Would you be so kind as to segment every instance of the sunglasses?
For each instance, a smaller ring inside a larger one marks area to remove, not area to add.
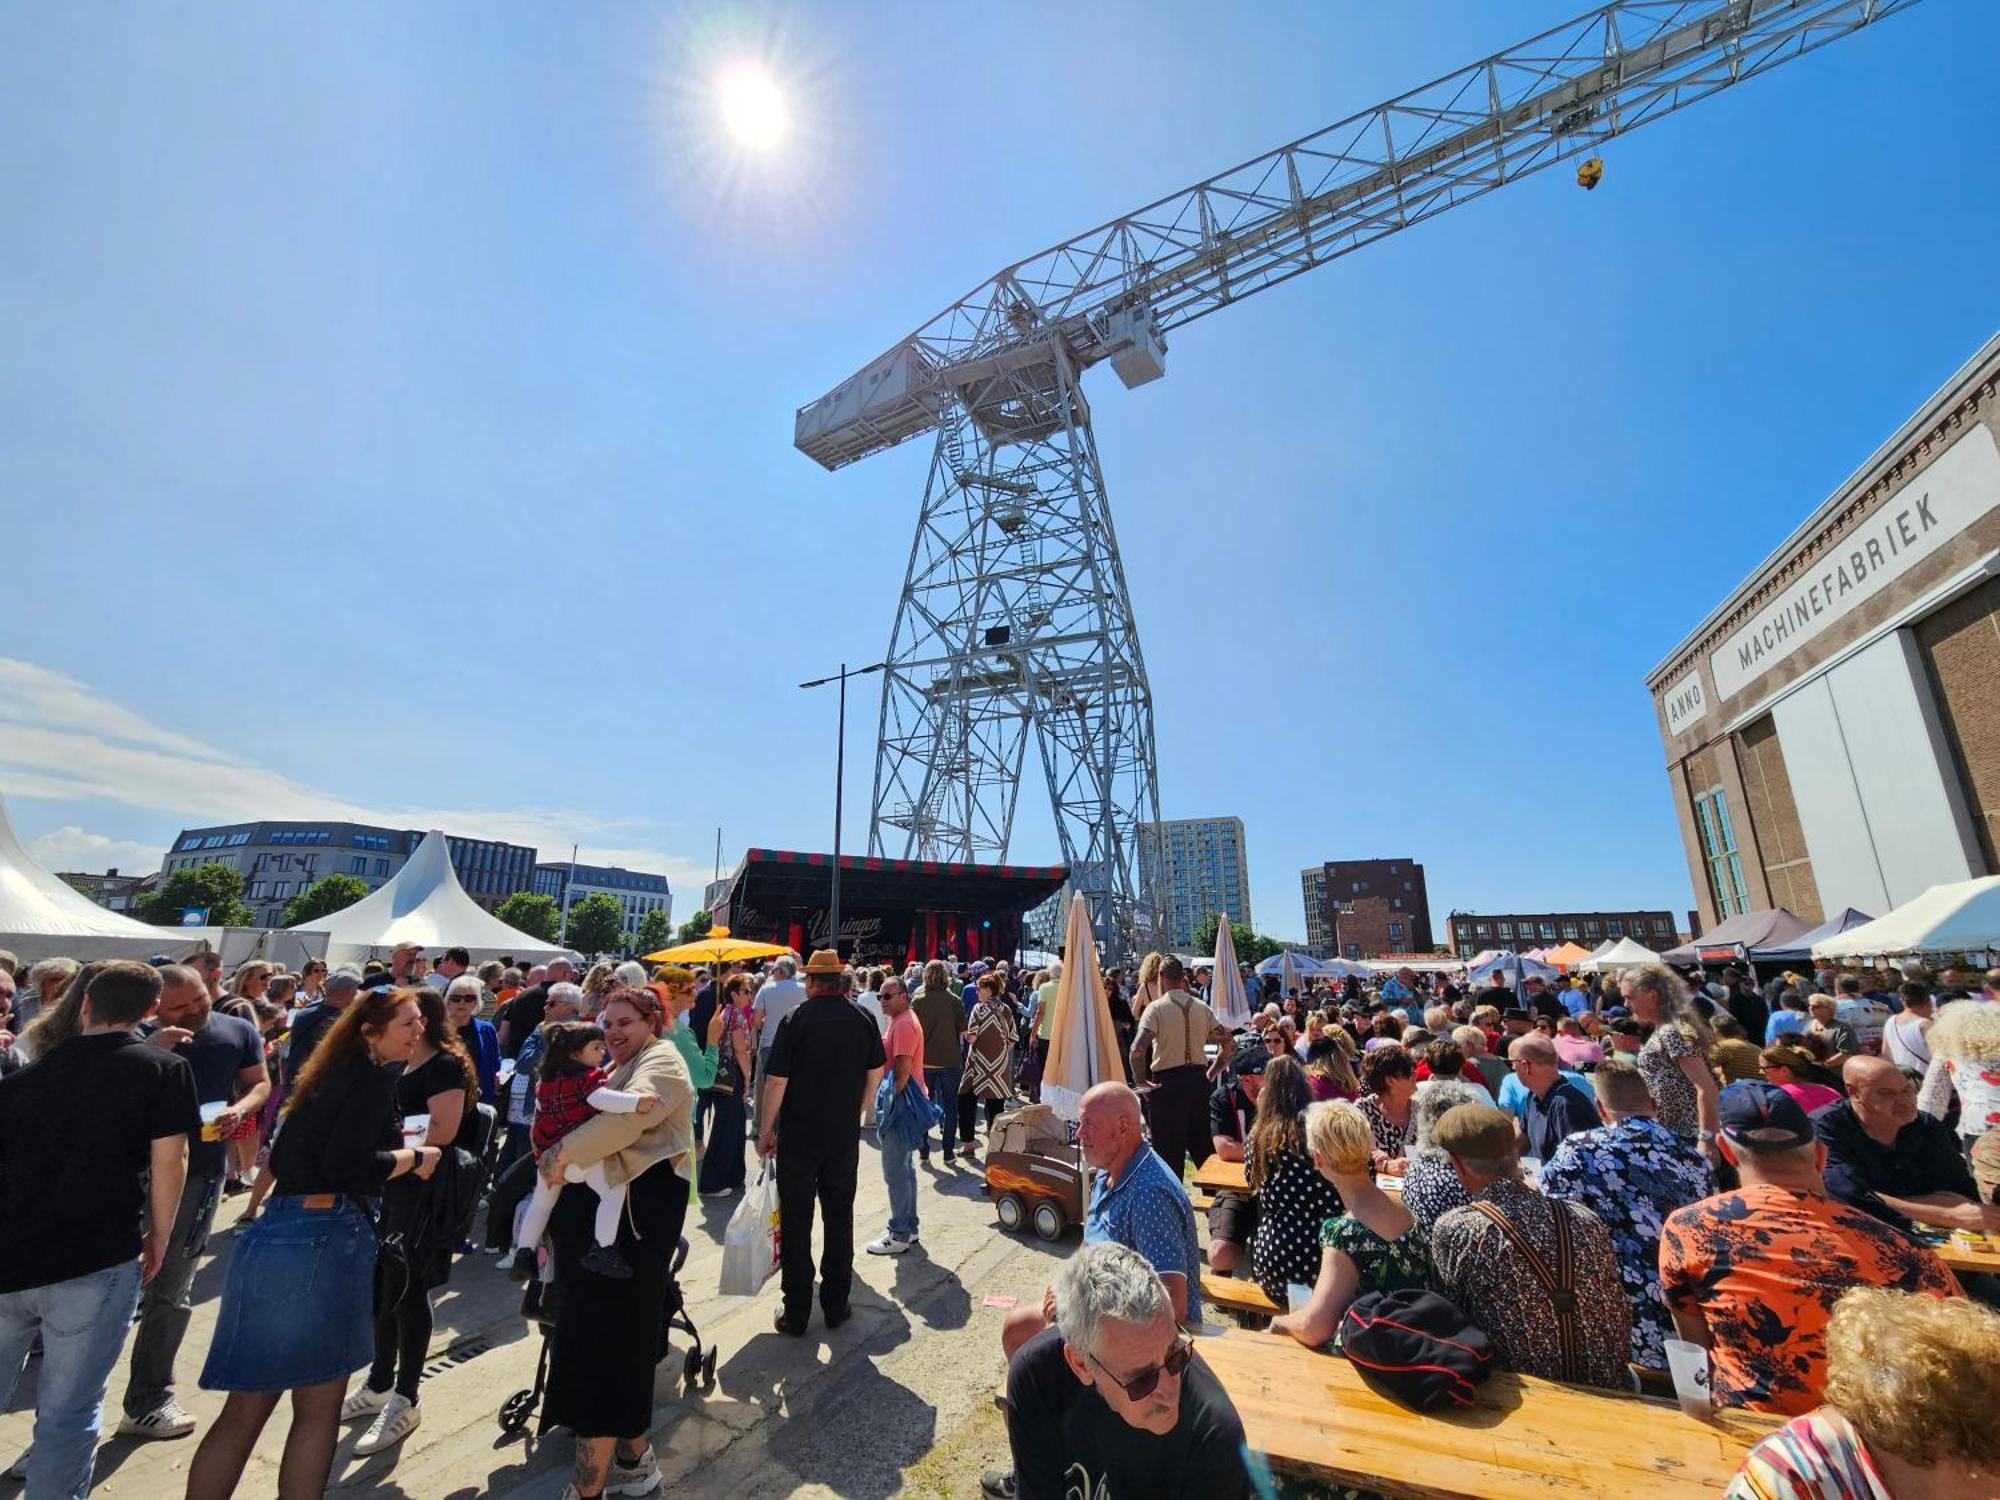
[[[1115,1375],[1093,1355],[1087,1356],[1103,1375],[1122,1390],[1129,1400],[1136,1402],[1146,1399],[1155,1391],[1162,1376],[1180,1376],[1190,1363],[1194,1353],[1191,1340],[1183,1337],[1178,1339],[1163,1361],[1128,1380]]]

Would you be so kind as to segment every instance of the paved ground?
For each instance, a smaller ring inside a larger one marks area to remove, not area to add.
[[[681,1279],[697,1327],[718,1352],[716,1387],[684,1395],[678,1351],[660,1366],[654,1438],[669,1494],[692,1481],[705,1493],[739,1496],[977,1496],[979,1470],[1005,1460],[1006,1438],[992,1398],[1002,1373],[997,1331],[1005,1310],[984,1305],[987,1298],[1039,1299],[1057,1260],[1076,1244],[1075,1234],[1055,1247],[1001,1233],[982,1194],[977,1165],[920,1170],[923,1248],[898,1259],[858,1254],[853,1320],[830,1335],[815,1321],[806,1338],[794,1341],[771,1331],[776,1279],[754,1298],[718,1297],[720,1238],[733,1200],[703,1202],[689,1210],[690,1257]],[[433,1363],[422,1386],[423,1427],[397,1450],[363,1460],[350,1454],[359,1424],[347,1430],[335,1460],[332,1489],[422,1500],[555,1500],[566,1480],[572,1445],[561,1431],[542,1441],[501,1437],[495,1416],[506,1395],[531,1383],[540,1338],[518,1317],[519,1289],[482,1254],[461,1258],[438,1297]],[[197,1438],[157,1444],[110,1438],[98,1452],[96,1494],[153,1498],[180,1494]],[[221,1403],[193,1383],[207,1348],[234,1233],[218,1232],[199,1278],[194,1320],[179,1361],[182,1404],[205,1421]],[[871,1137],[863,1135],[856,1241],[879,1233],[888,1205]],[[286,1416],[280,1407],[237,1493],[255,1497],[273,1493]],[[10,1459],[28,1443],[32,1417],[32,1367],[12,1410],[0,1416],[0,1455]],[[125,1375],[122,1365],[111,1383],[112,1426]],[[0,1498],[19,1494],[20,1482],[0,1480]]]

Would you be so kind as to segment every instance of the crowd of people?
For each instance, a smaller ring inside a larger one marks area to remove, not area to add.
[[[1948,1485],[1994,1471],[1995,1438],[1949,1414],[2000,1393],[2000,1330],[1983,1277],[1960,1284],[1935,1253],[1941,1236],[2000,1234],[2000,970],[1972,990],[1960,971],[1682,976],[1656,965],[1605,977],[1471,987],[1410,973],[1287,994],[1245,969],[1250,1021],[1231,1026],[1208,968],[1157,954],[1104,978],[1126,1071],[1083,1095],[1074,1138],[1090,1174],[1082,1249],[1001,1330],[1013,1466],[983,1476],[990,1495],[1248,1495],[1241,1420],[1183,1330],[1204,1322],[1203,1272],[1246,1277],[1280,1310],[1271,1328],[1312,1347],[1340,1347],[1345,1313],[1367,1294],[1430,1290],[1486,1335],[1501,1368],[1605,1390],[1662,1389],[1672,1339],[1706,1349],[1714,1402],[1788,1418],[1738,1476],[1743,1496],[1971,1494]],[[239,1230],[198,1383],[226,1397],[187,1465],[190,1497],[231,1495],[268,1417],[289,1397],[280,1495],[322,1494],[344,1424],[359,1456],[390,1450],[419,1427],[436,1292],[469,1252],[482,1203],[484,1248],[523,1277],[545,1261],[563,1301],[550,1349],[547,1413],[576,1436],[571,1496],[647,1495],[661,1482],[649,1440],[662,1311],[691,1196],[733,1198],[758,1161],[774,1174],[783,1228],[775,1329],[792,1338],[851,1317],[861,1140],[873,1131],[890,1211],[866,1253],[904,1256],[922,1244],[921,1165],[975,1166],[1002,1113],[1040,1093],[1062,982],[1061,964],[852,962],[832,952],[710,967],[485,963],[408,946],[362,966],[133,962],[0,964],[0,1342],[11,1373],[41,1350],[29,1494],[87,1495],[106,1391],[135,1321],[119,1432],[142,1441],[188,1438],[198,1426],[175,1396],[195,1277],[223,1200],[240,1198]],[[1211,1156],[1243,1164],[1244,1191],[1217,1191],[1200,1225],[1184,1177]],[[1910,1369],[1951,1368],[1950,1393],[1885,1382],[1868,1348],[1894,1348]]]

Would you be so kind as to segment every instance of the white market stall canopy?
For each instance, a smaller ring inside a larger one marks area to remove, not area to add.
[[[381,887],[353,905],[286,930],[299,933],[325,933],[327,960],[336,964],[389,955],[400,943],[418,943],[434,956],[438,948],[466,947],[475,962],[504,955],[537,962],[567,955],[567,951],[511,927],[478,905],[464,890],[452,867],[444,834],[430,831],[397,874]]]
[[[1452,974],[1464,968],[1466,961],[1458,958],[1435,957],[1406,959],[1368,960],[1350,966],[1359,977],[1367,975],[1386,976],[1405,968],[1419,974]]]
[[[1557,968],[1508,950],[1490,950],[1470,960],[1467,967],[1467,979],[1474,984],[1484,984],[1496,971],[1511,976],[1516,984],[1528,978],[1538,977],[1550,982],[1562,977]]]
[[[1630,937],[1623,937],[1614,944],[1608,944],[1599,952],[1595,952],[1576,966],[1584,972],[1597,972],[1622,969],[1660,962],[1660,955],[1646,948]]]
[[[100,906],[37,863],[20,841],[4,808],[0,803],[0,944],[25,964],[56,956],[88,961],[113,958],[185,957],[205,945],[199,929],[162,929]]]
[[[1975,952],[2000,948],[2000,875],[1936,885],[1884,915],[1812,944],[1814,959],[1858,959],[1907,954]]]

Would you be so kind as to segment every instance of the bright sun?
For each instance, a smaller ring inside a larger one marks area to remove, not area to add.
[[[760,64],[746,61],[729,65],[717,76],[715,88],[722,121],[729,134],[742,145],[757,150],[769,149],[782,139],[787,125],[785,101],[773,80]]]

